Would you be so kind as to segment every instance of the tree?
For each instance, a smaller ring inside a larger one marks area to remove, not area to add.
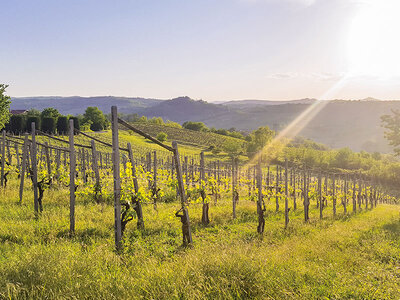
[[[381,116],[381,118],[382,126],[388,130],[389,131],[385,131],[385,138],[389,141],[389,145],[394,146],[394,151],[396,155],[400,155],[400,147],[399,149],[400,143],[400,111],[398,110],[392,110],[392,114],[390,115],[385,115]]]
[[[159,132],[161,133],[158,133],[157,138],[156,136],[157,140],[159,140],[161,142],[163,142],[167,140],[167,134],[163,132]]]
[[[79,119],[78,117],[70,116],[69,119],[70,120],[72,119],[74,122],[74,129],[80,130],[80,124]],[[68,124],[68,128],[69,130],[69,126]]]
[[[154,117],[150,119],[149,118],[148,122],[154,124],[160,125],[164,125],[164,122],[162,118],[160,117]]]
[[[106,128],[107,128],[108,122],[102,111],[98,109],[100,108],[94,107],[89,107],[85,110],[84,117],[84,121],[85,123],[89,121],[93,122],[91,125],[90,129],[94,131],[100,131]]]
[[[182,128],[182,127],[179,123],[168,120],[165,122],[165,124],[166,126],[176,128]]]
[[[57,130],[58,134],[63,135],[67,134],[68,130],[68,118],[65,116],[59,116],[57,122]]]
[[[184,122],[182,125],[183,128],[196,131],[208,131],[208,129],[203,122],[198,122],[186,121],[188,122]]]
[[[9,130],[14,134],[22,134],[25,128],[24,123],[24,116],[22,115],[12,115],[10,119],[10,128]]]
[[[54,118],[56,122],[59,116],[60,117],[61,115],[57,109],[53,108],[49,107],[51,108],[47,108],[43,109],[40,115],[42,122],[44,118]]]
[[[0,129],[3,129],[6,123],[8,123],[8,122],[10,118],[10,114],[9,110],[10,110],[11,97],[5,94],[6,90],[8,87],[8,85],[2,84],[0,84]]]
[[[247,150],[248,155],[251,156],[262,149],[265,145],[271,141],[275,135],[275,132],[272,130],[267,126],[263,127],[259,127],[257,130],[253,131],[250,138],[246,137],[246,141],[247,140],[251,141],[248,143]]]
[[[40,117],[38,116],[30,116],[28,117],[27,118],[26,127],[26,131],[30,133],[31,131],[31,125],[34,121],[35,125],[35,129],[40,129]]]
[[[40,117],[41,114],[39,110],[33,108],[27,111],[27,117]]]
[[[42,119],[42,123],[41,130],[46,133],[51,134],[55,133],[56,127],[56,122],[55,118],[51,117],[45,117]]]

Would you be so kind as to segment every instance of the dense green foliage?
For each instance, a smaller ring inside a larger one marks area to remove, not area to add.
[[[74,117],[73,116],[69,117],[69,120],[73,119],[74,129],[80,130],[80,122],[78,117]],[[68,125],[68,129],[69,131],[69,127]]]
[[[31,132],[31,125],[34,121],[35,124],[35,128],[37,129],[40,129],[40,117],[38,116],[28,116],[26,120],[26,132]]]
[[[20,115],[12,115],[10,118],[10,123],[9,130],[14,134],[21,134],[25,131],[24,116]]]
[[[167,135],[165,132],[160,132],[161,133],[158,133],[156,138],[158,138],[156,139],[162,142],[166,141],[168,136]]]
[[[56,130],[56,119],[52,117],[43,117],[41,123],[41,130],[46,133],[50,134],[54,134]]]
[[[391,146],[394,146],[394,150],[396,154],[396,155],[400,155],[400,147],[399,149],[400,143],[400,110],[392,110],[392,114],[390,115],[385,115],[381,116],[382,125],[389,131],[385,131],[385,137],[388,139]]]
[[[271,141],[275,135],[275,131],[272,130],[267,126],[263,127],[260,127],[245,138],[248,141],[247,150],[248,155],[251,156],[263,149],[263,147]]]
[[[61,115],[57,109],[53,108],[49,107],[51,108],[45,108],[40,114],[42,121],[45,118],[54,118],[57,122],[58,117],[62,116]]]
[[[109,123],[102,111],[101,111],[96,107],[88,107],[85,111],[84,116],[83,114],[83,119],[85,123],[90,121],[91,122],[90,129],[94,131],[100,131],[107,128]]]
[[[62,135],[67,134],[68,130],[68,118],[65,116],[59,116],[57,120],[57,132]]]
[[[5,124],[9,121],[10,116],[9,109],[10,109],[11,97],[7,95],[6,94],[6,90],[8,86],[9,85],[1,84],[0,85],[0,129],[4,128]]]

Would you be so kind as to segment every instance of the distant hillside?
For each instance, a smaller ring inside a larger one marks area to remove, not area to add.
[[[156,105],[140,110],[139,114],[149,117],[161,117],[166,120],[172,120],[176,122],[182,123],[186,121],[201,121],[207,124],[212,124],[216,118],[230,124],[234,119],[236,117],[240,115],[240,112],[225,106],[210,103],[200,100],[196,101],[191,99],[188,97],[180,97],[174,99],[161,102]]]
[[[327,103],[300,133],[301,135],[334,148],[347,147],[357,151],[364,150],[371,152],[377,151],[385,153],[392,151],[384,137],[384,130],[381,126],[380,117],[384,114],[390,113],[391,109],[400,109],[400,101],[382,101],[371,99],[356,101],[335,100]],[[213,104],[202,101],[195,101],[188,98],[180,98],[163,102],[151,107],[141,110],[140,113],[149,117],[158,116],[177,122],[183,122],[189,120],[204,122],[208,127],[225,128],[234,127],[239,130],[250,131],[262,126],[267,125],[275,130],[281,130],[308,108],[315,100],[310,99],[302,103],[301,101],[282,103],[278,105],[262,105],[258,102],[250,101],[248,106],[245,101],[241,101],[237,108],[234,103],[218,104]]]
[[[158,133],[163,132],[168,135],[168,140],[172,141],[174,140],[182,144],[190,145],[200,147],[207,147],[214,146],[222,149],[224,144],[229,143],[243,144],[246,143],[244,140],[239,139],[214,133],[208,132],[204,132],[194,131],[183,128],[176,128],[163,125],[152,124],[148,123],[132,123],[134,127],[139,129],[145,132],[154,137],[156,137]]]
[[[49,107],[54,107],[64,114],[72,114],[74,115],[83,113],[88,106],[96,106],[105,113],[109,113],[111,105],[117,105],[120,111],[124,113],[133,113],[146,107],[148,107],[157,104],[163,100],[139,98],[115,97],[109,96],[87,97],[81,97],[77,96],[67,97],[34,97],[12,98],[11,109],[15,110],[18,109],[29,109],[34,108],[40,110]]]
[[[246,108],[263,106],[268,105],[272,105],[293,104],[311,104],[318,100],[314,99],[311,99],[307,98],[306,99],[294,100],[286,101],[276,100],[244,100],[228,101],[224,101],[214,102],[215,104],[219,104],[237,109],[240,108]]]
[[[30,98],[14,98],[11,107],[13,109],[27,109],[31,108],[42,109],[46,107],[55,107],[65,114],[75,114],[82,113],[87,106],[98,106],[104,113],[109,113],[111,105],[117,105],[120,113],[136,113],[150,117],[161,117],[165,120],[169,120],[181,123],[188,121],[203,121],[208,127],[224,128],[228,129],[233,127],[239,130],[251,131],[261,126],[267,125],[275,130],[281,130],[315,102],[315,99],[303,99],[291,101],[275,101],[253,100],[230,101],[219,104],[193,100],[188,97],[181,97],[169,100],[115,97],[34,97]],[[334,100],[327,103],[299,134],[334,148],[347,147],[357,151],[364,150],[371,152],[376,151],[387,153],[392,151],[384,137],[384,131],[381,127],[380,119],[381,115],[390,113],[391,109],[400,109],[400,101],[380,101],[371,97],[357,101]]]

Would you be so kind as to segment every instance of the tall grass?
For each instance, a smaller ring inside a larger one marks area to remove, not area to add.
[[[381,205],[372,210],[363,211],[356,215],[332,217],[329,206],[325,211],[326,218],[321,221],[317,218],[318,210],[313,206],[310,223],[304,224],[301,209],[291,212],[290,228],[284,230],[284,217],[282,213],[275,213],[272,204],[267,213],[266,232],[261,238],[256,232],[257,219],[255,202],[240,200],[236,220],[231,218],[231,203],[229,197],[210,207],[211,223],[207,228],[201,225],[201,206],[191,205],[190,212],[193,228],[194,245],[189,248],[182,248],[180,222],[173,214],[179,206],[177,203],[159,204],[156,212],[150,205],[144,207],[145,231],[138,231],[132,221],[128,226],[124,241],[124,250],[122,254],[115,254],[113,234],[113,208],[109,206],[78,202],[76,209],[76,233],[72,238],[68,234],[68,193],[66,189],[46,190],[43,214],[36,220],[33,212],[32,193],[27,189],[22,206],[17,204],[17,182],[12,180],[8,188],[0,193],[0,298],[8,299],[180,299],[400,299],[400,225],[399,210],[397,206]]]

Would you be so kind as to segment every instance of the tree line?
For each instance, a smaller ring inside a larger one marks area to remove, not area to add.
[[[49,107],[51,108],[46,108],[41,111],[35,109],[31,109],[25,113],[21,114],[11,115],[8,122],[5,125],[5,130],[14,134],[21,134],[25,132],[30,132],[31,128],[31,123],[35,123],[35,127],[43,132],[50,134],[56,134],[65,135],[68,131],[68,121],[73,118],[74,122],[74,127],[79,130],[85,130],[100,131],[109,128],[109,121],[101,111],[96,107],[88,107],[83,115],[74,116],[70,115],[62,115],[57,109]]]

